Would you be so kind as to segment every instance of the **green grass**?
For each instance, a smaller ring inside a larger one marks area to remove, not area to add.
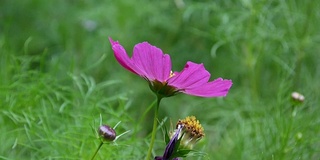
[[[163,99],[159,111],[159,120],[169,128],[170,123],[194,114],[201,122],[205,130],[206,137],[197,144],[193,153],[187,159],[239,159],[288,160],[303,159],[307,160],[320,158],[320,112],[319,107],[320,69],[319,36],[320,2],[314,0],[300,1],[289,0],[271,1],[200,1],[184,0],[185,6],[179,9],[173,1],[121,0],[77,1],[5,0],[0,3],[0,159],[90,159],[100,142],[97,138],[96,131],[101,122],[112,127],[121,122],[115,130],[119,134],[129,131],[115,142],[103,145],[96,159],[142,159],[146,156],[152,127],[153,111],[145,112],[155,98],[144,80],[130,73],[117,64],[108,41],[109,36],[120,42],[130,54],[135,43],[146,41],[157,46],[170,55],[173,62],[173,69],[179,71],[188,60],[205,65],[214,78],[221,77],[233,80],[233,86],[226,98],[202,98],[183,95]],[[291,95],[292,91],[297,91],[305,95],[305,101],[292,111]],[[162,155],[165,147],[161,128],[158,132],[154,150],[155,155]]]

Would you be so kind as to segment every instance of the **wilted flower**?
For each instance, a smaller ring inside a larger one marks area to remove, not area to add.
[[[182,133],[184,134],[181,141],[181,147],[192,149],[193,147],[196,143],[197,142],[205,136],[203,127],[202,126],[195,116],[189,116],[184,119],[178,121],[176,127],[177,125],[177,129],[179,126],[183,126]]]
[[[195,116],[189,116],[184,119],[177,122],[175,131],[174,131],[168,144],[167,145],[163,156],[159,156],[155,157],[155,160],[176,160],[180,159],[177,157],[184,157],[190,152],[193,147],[200,139],[204,137],[204,130],[198,120],[196,120]]]
[[[210,73],[205,69],[203,64],[198,64],[191,62],[187,62],[184,68],[181,72],[172,72],[171,67],[171,60],[169,54],[163,54],[162,50],[145,42],[135,45],[133,52],[132,57],[130,58],[123,47],[120,43],[109,38],[115,57],[120,64],[126,69],[142,77],[147,80],[152,91],[156,93],[158,96],[165,97],[169,97],[174,95],[179,92],[191,95],[203,97],[213,97],[226,96],[228,92],[232,85],[232,80],[223,80],[222,78],[218,78],[214,80],[209,82],[210,77]]]

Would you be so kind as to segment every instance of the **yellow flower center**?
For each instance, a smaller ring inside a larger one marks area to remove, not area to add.
[[[184,119],[180,120],[177,122],[177,126],[179,125],[183,125],[183,128],[186,134],[192,139],[200,139],[205,136],[204,131],[204,130],[200,123],[196,118],[195,116],[189,116]]]

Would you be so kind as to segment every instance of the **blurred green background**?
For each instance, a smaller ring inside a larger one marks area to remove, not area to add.
[[[180,95],[162,100],[159,121],[163,121],[167,127],[186,116],[195,115],[203,125],[206,136],[196,147],[188,159],[289,159],[320,159],[320,113],[319,108],[320,50],[320,1],[312,0],[301,1],[295,0],[170,0],[166,1],[144,0],[57,0],[53,1],[37,0],[0,0],[0,159],[90,159],[99,143],[95,133],[102,117],[102,123],[112,126],[121,121],[116,130],[118,134],[131,130],[113,143],[104,145],[96,159],[142,159],[146,155],[152,124],[153,112],[148,112],[145,117],[141,116],[155,99],[144,80],[122,68],[116,61],[107,37],[120,41],[130,55],[135,44],[146,41],[160,48],[171,56],[174,71],[180,71],[187,61],[203,63],[212,76],[212,80],[218,77],[233,80],[233,85],[227,97],[223,98],[204,98]],[[162,155],[165,147],[160,128],[155,146],[155,155]],[[300,104],[292,103],[291,94],[295,90],[305,95],[305,101]]]

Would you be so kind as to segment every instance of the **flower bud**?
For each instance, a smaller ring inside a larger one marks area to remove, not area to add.
[[[179,136],[181,133],[183,126],[178,126],[178,127],[175,132],[173,136],[171,138],[168,144],[167,145],[164,153],[163,156],[157,156],[153,159],[156,160],[167,160],[171,159],[174,160],[178,160],[180,159],[176,157],[172,157],[173,155],[178,156],[179,154],[177,153],[179,148],[175,147],[178,145],[179,147],[180,143],[179,138]],[[178,142],[179,144],[177,144]]]
[[[305,97],[301,94],[297,92],[293,92],[291,95],[291,97],[294,102],[301,103],[304,101]]]
[[[115,130],[107,125],[103,125],[101,126],[100,126],[98,131],[101,138],[103,138],[103,140],[110,141],[111,141],[115,140],[116,136],[116,134]]]

